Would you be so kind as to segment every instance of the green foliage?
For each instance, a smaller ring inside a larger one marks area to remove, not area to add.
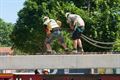
[[[4,22],[1,18],[0,21],[0,46],[12,46],[12,44],[9,36],[11,33],[13,29],[14,25],[13,24]]]
[[[44,46],[43,44],[44,42],[44,36],[45,38],[44,34],[45,35],[43,30],[42,21],[41,12],[39,12],[39,8],[38,8],[39,6],[35,1],[29,0],[24,3],[25,7],[20,11],[19,12],[18,14],[19,18],[11,35],[13,36],[11,38],[14,43],[14,48],[16,48],[22,51],[23,52],[27,52],[25,53],[30,52],[32,54],[36,53],[37,52],[43,51],[44,49],[43,50]]]
[[[120,51],[120,38],[118,39],[117,39],[113,47],[113,51]]]
[[[115,8],[118,8],[120,6],[119,3],[117,3],[118,0],[97,0],[92,3],[96,3],[95,4],[93,7],[91,4],[92,8],[93,9],[88,10],[90,15],[90,17],[89,15],[91,21],[89,24],[87,21],[88,26],[85,26],[90,28],[86,28],[85,35],[86,35],[91,38],[99,41],[106,42],[113,42],[115,41],[119,25],[118,27],[118,23],[119,21],[118,19],[118,15],[120,15],[116,13],[120,10]],[[92,47],[91,45],[92,49],[91,47],[90,50],[89,49],[89,44],[84,44],[86,50],[90,51],[93,49],[93,51],[107,51],[110,49],[99,49],[96,47]],[[91,23],[92,21],[92,25]]]
[[[67,46],[71,49],[72,49],[72,42],[70,38],[70,33],[65,29],[70,27],[68,25],[66,22],[65,14],[66,12],[70,12],[78,14],[84,19],[86,25],[85,28],[84,34],[89,37],[96,40],[104,42],[112,42],[116,40],[116,36],[118,35],[118,28],[120,27],[118,24],[119,20],[120,22],[120,18],[118,12],[119,10],[120,12],[120,1],[118,0],[27,0],[24,4],[24,8],[18,12],[19,19],[18,20],[15,25],[15,27],[11,35],[11,39],[14,43],[14,48],[16,48],[26,53],[29,53],[34,54],[38,52],[44,52],[45,50],[44,39],[45,41],[45,35],[42,18],[47,15],[48,16],[51,18],[58,19],[63,22],[62,23],[63,34],[65,38]],[[90,45],[83,40],[83,44],[85,51],[108,51],[109,49],[108,50],[104,49],[100,49]],[[58,46],[57,41],[53,41],[55,42],[52,45],[53,49],[54,49],[61,52],[62,51],[61,46]]]
[[[120,23],[118,23],[119,27],[117,34],[117,38],[114,45],[113,46],[113,51],[120,51]],[[120,17],[120,16],[119,15],[119,17]]]

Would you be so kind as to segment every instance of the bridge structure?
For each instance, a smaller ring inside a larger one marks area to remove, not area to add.
[[[22,55],[6,56],[0,56],[0,69],[9,70],[14,69],[12,70],[23,69],[42,69],[46,68],[51,69],[75,69],[82,68],[80,69],[89,68],[120,68],[120,54],[85,54],[79,55],[81,54],[76,54],[72,55],[72,54],[70,55]]]

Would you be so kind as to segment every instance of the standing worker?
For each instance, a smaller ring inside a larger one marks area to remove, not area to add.
[[[69,12],[65,14],[65,15],[67,19],[67,23],[69,24],[70,28],[73,32],[72,32],[73,46],[73,52],[75,53],[79,52],[83,52],[84,51],[82,46],[81,37],[80,39],[81,34],[84,30],[84,28],[85,24],[83,19],[78,15],[76,14],[72,14]]]
[[[52,53],[53,51],[51,47],[51,45],[50,45],[53,40],[53,39],[57,38],[60,44],[61,44],[65,51],[68,51],[68,49],[65,44],[64,39],[61,33],[60,27],[54,19],[49,19],[49,17],[45,16],[43,19],[44,23],[43,24],[45,28],[46,34],[46,38],[45,42],[47,50],[47,53]]]

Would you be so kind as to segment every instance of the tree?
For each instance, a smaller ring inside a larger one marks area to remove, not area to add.
[[[58,19],[62,21],[63,22],[62,27],[63,29],[64,27],[63,33],[65,37],[66,41],[67,39],[66,43],[71,49],[72,47],[72,43],[69,37],[70,37],[68,32],[66,32],[66,28],[69,28],[67,23],[66,25],[66,21],[65,14],[67,12],[70,12],[78,14],[85,20],[86,26],[85,25],[86,30],[84,32],[85,35],[93,39],[104,42],[111,42],[115,41],[117,32],[118,30],[118,14],[115,13],[119,11],[120,1],[118,0],[77,0],[59,0],[61,1],[55,0],[27,0],[24,4],[24,8],[21,10],[20,10],[18,14],[19,18],[15,25],[15,27],[11,35],[12,36],[11,39],[14,43],[14,48],[16,48],[24,52],[33,53],[33,54],[37,52],[43,52],[45,51],[44,42],[45,36],[42,18],[43,18],[43,16],[47,15],[51,18]],[[92,46],[88,43],[84,42],[84,47],[85,51],[107,51],[112,49],[102,49]],[[60,46],[58,46],[55,44],[53,44],[53,48],[58,51],[60,50],[58,50]]]
[[[13,24],[4,22],[1,18],[0,21],[0,46],[12,46],[12,43],[9,36],[11,33],[13,29],[14,25]]]
[[[93,2],[95,2],[95,4],[96,4],[94,8],[93,7],[91,11],[90,9],[91,14],[89,15],[91,15],[91,19],[95,20],[94,21],[94,24],[90,26],[92,26],[94,28],[91,30],[92,34],[92,38],[98,40],[98,41],[107,42],[114,42],[116,40],[118,29],[120,26],[118,24],[119,20],[118,18],[119,14],[116,13],[119,11],[120,1],[116,0],[98,0]],[[112,50],[110,49],[101,49],[101,51]],[[100,50],[96,48],[95,50],[98,51]],[[90,35],[89,36],[90,38]]]
[[[55,2],[59,6],[60,6],[59,3],[58,4],[57,2],[58,1],[54,2],[54,0],[47,1],[45,0],[41,1],[35,0],[29,0],[24,3],[24,8],[21,10],[20,10],[18,14],[19,18],[11,35],[12,36],[11,39],[14,43],[13,47],[18,49],[24,52],[27,52],[32,54],[40,52],[44,52],[45,51],[44,42],[45,38],[45,34],[43,25],[43,21],[42,20],[43,16],[48,15],[49,17],[57,19],[57,17],[55,16],[59,15],[58,13],[59,13],[59,9],[58,9],[59,7],[54,7],[56,6]],[[61,13],[59,14],[62,15],[60,14],[64,15]],[[56,50],[58,48],[57,46]],[[58,12],[56,12],[57,10]],[[55,48],[54,46],[53,48]],[[65,20],[65,17],[64,18]]]

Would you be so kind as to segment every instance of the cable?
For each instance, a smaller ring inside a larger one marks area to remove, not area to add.
[[[84,40],[94,46],[105,49],[112,49],[112,47],[106,47],[100,46],[91,42],[83,37],[84,36],[81,36]]]
[[[96,41],[92,39],[91,39],[84,35],[82,33],[81,36],[95,43],[103,44],[110,45],[114,44],[116,42],[104,42]]]

